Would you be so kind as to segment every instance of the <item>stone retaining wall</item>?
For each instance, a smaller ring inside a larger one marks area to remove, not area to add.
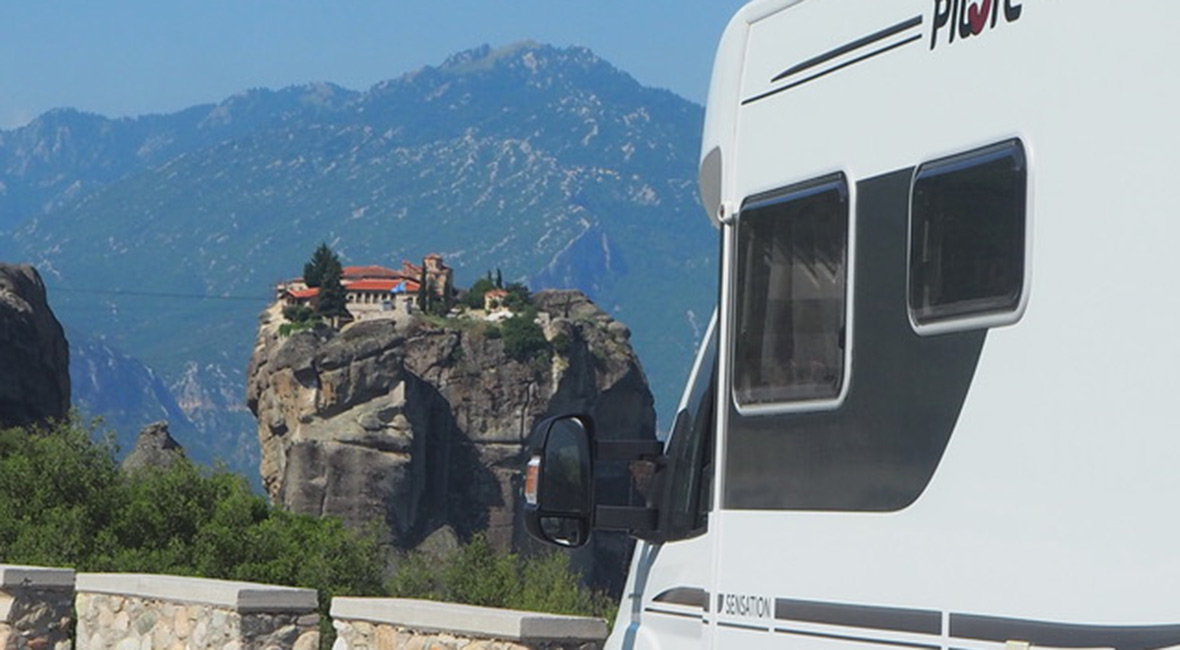
[[[333,650],[384,650],[389,649],[428,650],[599,650],[608,632],[606,623],[601,619],[512,611],[445,603],[400,599],[338,598],[332,600],[331,614],[337,637]]]
[[[0,650],[69,650],[72,646],[70,638],[75,575],[73,570],[5,565],[0,565]]]
[[[315,590],[226,581],[141,574],[76,574],[72,570],[0,565],[0,650],[153,650],[157,649],[278,650],[317,650],[320,640]],[[605,620],[402,599],[335,598],[331,610],[337,635],[334,650],[599,650],[608,632]],[[71,641],[72,613],[76,607],[78,621]]]
[[[253,650],[288,649],[315,650],[319,644],[317,597],[314,590],[204,579],[132,574],[78,574],[76,604],[78,619],[76,638],[78,650],[114,649],[119,650],[182,649]]]

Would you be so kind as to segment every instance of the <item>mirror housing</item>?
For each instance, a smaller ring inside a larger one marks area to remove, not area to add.
[[[574,548],[585,545],[588,541],[593,521],[594,487],[594,461],[592,451],[592,420],[579,416],[564,416],[545,419],[535,428],[533,452],[526,469],[525,486],[525,525],[530,534],[539,539],[556,545]]]
[[[543,420],[534,428],[532,452],[526,471],[524,495],[524,514],[526,530],[537,539],[561,546],[575,548],[587,544],[592,528],[620,530],[643,539],[658,539],[658,511],[654,508],[597,504],[595,499],[596,461],[646,461],[657,479],[664,464],[663,443],[656,440],[595,441],[593,419],[584,415],[564,415]]]

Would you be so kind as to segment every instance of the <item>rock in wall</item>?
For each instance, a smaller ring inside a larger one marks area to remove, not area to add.
[[[392,319],[358,321],[337,332],[325,327],[282,337],[277,332],[282,318],[277,305],[265,312],[248,373],[248,405],[259,421],[262,481],[273,502],[293,511],[316,515],[339,515],[351,526],[376,525],[384,540],[399,547],[413,547],[438,527],[449,526],[463,538],[483,530],[496,548],[518,550],[530,547],[520,516],[520,475],[527,458],[526,444],[534,424],[548,415],[583,412],[594,417],[602,438],[655,438],[653,400],[640,365],[628,342],[629,331],[575,291],[545,291],[532,296],[550,349],[539,358],[520,361],[508,355],[497,328],[479,319],[426,319],[404,314]],[[586,551],[579,563],[611,582],[624,573],[628,544],[622,536],[598,535],[597,548]]]
[[[0,428],[20,426],[50,418],[60,418],[68,413],[70,402],[69,358],[68,346],[63,329],[48,305],[45,284],[32,266],[0,264]]]

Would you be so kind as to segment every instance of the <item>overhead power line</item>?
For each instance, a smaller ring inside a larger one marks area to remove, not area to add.
[[[177,299],[200,300],[246,301],[255,302],[273,302],[273,297],[201,294],[170,292],[160,292],[114,289],[94,289],[51,286],[50,291],[59,291],[65,293],[126,296]]]

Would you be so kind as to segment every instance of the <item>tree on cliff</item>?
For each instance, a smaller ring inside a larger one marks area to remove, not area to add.
[[[303,274],[303,279],[306,285],[313,288],[320,287],[323,283],[325,278],[334,274],[338,280],[343,272],[338,256],[323,241],[314,252],[311,259],[304,265]]]
[[[346,296],[344,288],[341,282],[339,273],[329,273],[323,277],[316,303],[316,313],[329,318],[348,315]]]
[[[509,293],[504,299],[504,305],[514,312],[520,314],[528,314],[531,307],[531,293],[527,285],[517,282],[507,284],[503,289]],[[535,313],[529,315],[530,318],[535,317]]]
[[[308,287],[320,288],[315,304],[315,313],[330,318],[348,315],[346,294],[341,281],[342,266],[338,257],[325,243],[321,243],[314,252],[310,261],[305,264],[303,279]]]
[[[493,281],[490,279],[491,271],[488,271],[488,278],[481,278],[475,282],[463,296],[463,304],[469,308],[474,309],[482,309],[484,306],[484,297],[486,292],[496,288]]]

